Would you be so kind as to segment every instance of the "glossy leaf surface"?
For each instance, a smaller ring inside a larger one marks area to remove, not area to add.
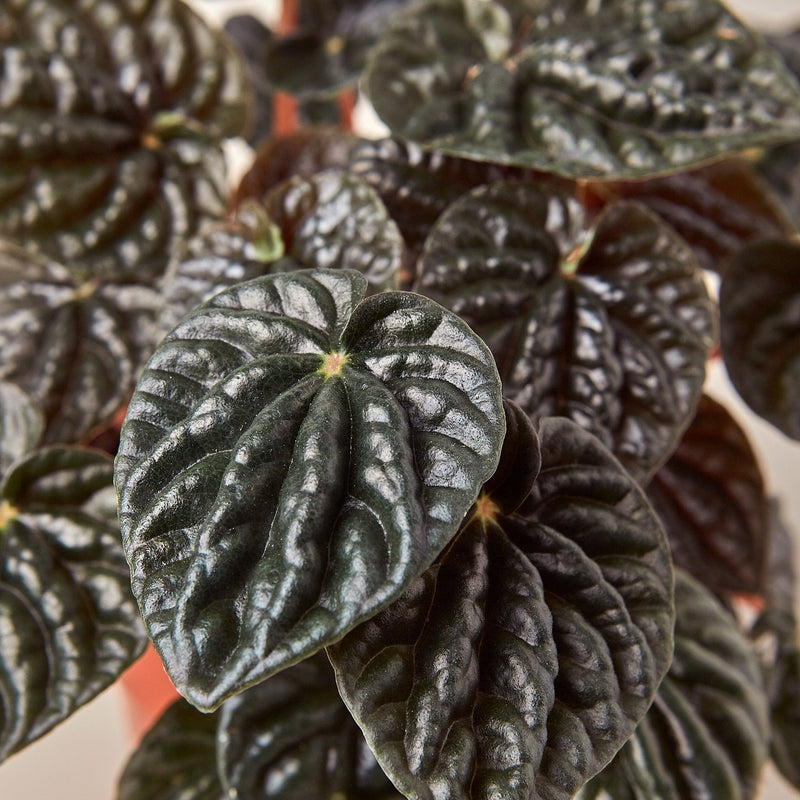
[[[761,769],[766,761],[769,730],[767,703],[758,666],[749,645],[736,628],[734,620],[706,589],[680,570],[676,572],[675,598],[676,606],[675,658],[648,714],[613,762],[578,794],[578,800],[598,800],[612,796],[617,800],[744,800],[755,797]]]
[[[606,202],[615,199],[632,199],[643,204],[674,228],[691,246],[702,267],[722,274],[733,256],[748,242],[794,233],[794,225],[780,201],[752,166],[743,160],[725,160],[695,170],[644,181],[594,183],[588,191],[595,192]]]
[[[44,426],[42,415],[34,405],[30,397],[12,383],[0,382],[0,476],[4,475],[12,463],[34,448],[38,443]]]
[[[540,426],[542,469],[527,500],[515,514],[502,515],[487,494],[480,496],[473,515],[441,558],[395,603],[329,648],[341,693],[384,769],[405,795],[412,798],[559,798],[568,799],[610,760],[644,714],[672,657],[672,569],[665,537],[642,492],[615,459],[595,438],[566,419],[545,419]]]
[[[118,800],[222,800],[225,795],[216,771],[216,738],[217,716],[200,713],[182,699],[170,706],[146,735],[127,763],[119,780]]]
[[[219,714],[217,758],[221,780],[229,796],[244,797],[250,800],[305,800],[309,798],[346,797],[355,800],[400,800],[401,796],[379,767],[360,730],[339,697],[332,668],[324,654],[318,654],[276,675],[225,703]]]
[[[753,410],[793,439],[800,439],[800,243],[787,241],[772,240],[754,244],[744,249],[731,264],[720,287],[720,311],[721,347],[728,374],[738,392]]]
[[[43,414],[46,422],[45,441],[71,443],[85,439],[96,427],[105,423],[124,405],[133,389],[139,372],[155,346],[157,335],[155,320],[162,300],[157,290],[133,279],[81,280],[70,270],[60,264],[28,254],[10,244],[0,241],[0,379],[16,383],[27,392]]]
[[[228,45],[179,0],[139,3],[70,3],[48,0],[40,3],[13,3],[5,6],[1,37],[5,37],[0,85],[0,113],[4,119],[0,139],[0,233],[88,275],[159,274],[180,251],[184,240],[203,220],[223,214],[224,170],[218,138],[242,132],[248,95],[243,64]]]
[[[224,291],[185,318],[161,344],[145,370],[130,405],[121,440],[116,472],[124,546],[131,566],[133,586],[150,634],[177,688],[197,706],[206,709],[330,643],[400,595],[451,539],[482,485],[496,469],[505,428],[497,373],[490,352],[459,318],[423,297],[387,292],[362,300],[367,282],[356,272],[313,270],[256,279]]]
[[[560,0],[545,5],[515,2],[467,3],[457,0],[428,0],[394,19],[370,59],[366,88],[379,115],[396,135],[449,154],[532,167],[577,177],[637,177],[684,169],[751,146],[800,136],[800,87],[777,55],[714,0],[685,0],[669,5],[622,0],[599,3],[584,0]]]
[[[349,159],[348,169],[370,185],[378,192],[401,231],[414,261],[422,250],[424,243],[434,224],[444,210],[470,190],[480,185],[506,179],[529,177],[532,181],[535,175],[532,171],[423,151],[413,144],[393,139],[362,140],[354,144]]]
[[[695,417],[669,461],[658,470],[647,488],[648,497],[666,529],[670,542],[674,563],[686,570],[713,592],[763,594],[765,587],[766,564],[770,546],[770,526],[769,511],[761,469],[745,433],[724,407],[709,397],[703,395]]]
[[[700,394],[707,352],[714,335],[713,307],[688,245],[641,206],[626,202],[610,206],[590,229],[578,202],[553,186],[500,182],[476,189],[448,209],[438,221],[426,244],[415,289],[454,310],[487,342],[497,361],[505,395],[518,403],[535,421],[547,415],[567,415],[599,437],[640,480],[664,460],[689,422]]]
[[[277,88],[303,98],[315,98],[332,96],[344,86],[356,82],[364,66],[369,52],[385,29],[389,21],[403,6],[408,4],[408,0],[299,0],[299,17],[297,29],[287,36],[273,40],[265,49],[263,64],[268,81]]]
[[[166,299],[162,322],[167,330],[192,308],[221,290],[238,282],[264,275],[312,268],[358,270],[367,279],[369,294],[397,287],[403,252],[402,237],[379,197],[368,185],[347,173],[337,170],[328,170],[306,178],[297,177],[278,185],[260,202],[241,204],[232,220],[207,230],[204,236],[190,246],[194,257],[180,263],[170,275],[165,291]]]
[[[36,451],[17,462],[0,485],[0,615],[3,634],[0,640],[0,759],[4,759],[43,735],[112,683],[143,649],[146,641],[139,614],[129,588],[129,573],[120,544],[110,459],[101,453],[67,448],[49,448]]]

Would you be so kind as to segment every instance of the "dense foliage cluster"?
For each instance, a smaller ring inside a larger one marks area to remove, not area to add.
[[[748,800],[768,758],[800,789],[800,663],[790,542],[743,429],[703,388],[708,358],[722,358],[741,398],[788,437],[800,440],[800,88],[796,37],[769,44],[714,0],[301,0],[285,3],[284,31],[238,16],[217,32],[180,0],[0,1],[0,759],[35,741],[114,681],[151,641],[182,697],[147,735],[120,778],[119,800],[352,798],[434,800]],[[355,90],[364,91],[392,135],[371,141],[348,129]],[[222,144],[239,135],[258,145],[251,171],[229,192]]]

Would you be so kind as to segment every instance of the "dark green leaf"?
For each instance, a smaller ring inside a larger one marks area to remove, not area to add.
[[[378,192],[401,231],[415,262],[433,225],[444,210],[471,189],[483,184],[507,179],[527,177],[532,181],[540,177],[532,171],[485,162],[480,162],[422,151],[414,145],[393,139],[376,140],[362,140],[353,145],[348,169],[370,185]]]
[[[0,759],[4,759],[50,730],[112,683],[143,649],[146,641],[136,605],[130,593],[128,569],[120,545],[110,458],[97,452],[63,448],[38,450],[16,463],[0,487],[0,695],[4,698],[0,711]]]
[[[444,554],[398,601],[329,648],[342,695],[385,771],[406,796],[414,798],[520,799],[565,800],[611,759],[646,711],[672,656],[672,575],[666,538],[640,489],[599,441],[567,419],[546,419],[540,426],[542,469],[528,499],[516,513],[504,516],[486,494],[480,497],[471,518]]]
[[[721,348],[728,374],[738,392],[753,410],[793,439],[800,439],[800,243],[780,240],[772,240],[754,244],[743,249],[731,264],[724,277],[720,289],[720,312]]]
[[[800,638],[795,611],[796,581],[793,565],[793,547],[791,535],[782,522],[777,502],[771,505],[772,517],[772,542],[767,589],[767,608],[756,621],[750,633],[761,660],[770,707],[772,724],[770,754],[781,774],[800,790]]]
[[[271,41],[265,50],[263,63],[267,80],[275,87],[303,98],[330,97],[343,87],[356,82],[363,68],[370,50],[384,31],[389,21],[409,0],[300,0],[299,28],[288,36]]]
[[[691,418],[702,388],[706,355],[714,335],[714,311],[701,274],[687,245],[660,221],[638,204],[620,203],[609,207],[590,230],[579,205],[571,196],[547,184],[499,183],[477,188],[449,208],[433,228],[421,260],[416,289],[457,312],[487,342],[497,361],[506,396],[516,401],[534,420],[549,415],[567,415],[602,439],[634,474],[642,480],[667,457]]]
[[[162,323],[167,330],[196,305],[235,283],[264,275],[309,268],[352,269],[359,271],[367,279],[369,294],[396,287],[403,254],[403,242],[398,230],[377,194],[365,183],[343,171],[327,170],[305,178],[298,176],[277,186],[267,194],[262,203],[241,203],[232,220],[209,230],[189,248],[194,257],[179,264],[171,274],[165,290],[166,299]]]
[[[128,274],[157,276],[181,251],[183,241],[203,220],[224,214],[224,165],[217,138],[241,132],[247,99],[244,66],[231,49],[182,3],[172,0],[155,3],[79,4],[45,0],[34,4],[16,4],[4,29],[13,44],[4,47],[0,73],[0,234],[17,240],[30,250],[45,254],[86,275]]]
[[[671,458],[654,476],[647,488],[648,497],[666,529],[670,542],[674,563],[687,571],[715,593],[738,593],[763,594],[765,587],[765,571],[770,542],[770,522],[763,478],[758,462],[745,433],[724,407],[707,396],[702,396],[696,415]]]
[[[34,448],[39,442],[44,426],[42,415],[33,404],[31,398],[15,385],[7,382],[0,382],[0,478],[4,475],[12,463]]]
[[[134,590],[150,633],[177,688],[204,710],[330,643],[395,599],[431,562],[453,536],[481,486],[496,469],[505,428],[498,375],[489,351],[459,318],[423,297],[387,292],[362,300],[367,282],[356,272],[311,270],[256,279],[230,288],[190,314],[162,343],[145,370],[130,405],[116,465],[123,539],[132,569]]]
[[[263,54],[273,37],[272,31],[252,15],[237,15],[230,18],[225,22],[224,31],[236,43],[248,66],[254,90],[255,121],[250,131],[248,141],[252,144],[256,144],[271,134],[273,123],[273,90],[267,80],[263,67]]]
[[[182,699],[172,704],[146,735],[127,763],[119,781],[118,800],[223,800],[226,796],[217,775],[216,764],[216,738],[217,716],[200,713]]]
[[[702,267],[723,273],[730,259],[748,242],[793,233],[794,226],[780,202],[751,165],[741,160],[725,160],[695,170],[646,181],[632,181],[621,183],[601,182],[590,186],[589,191],[595,193],[606,203],[613,199],[632,199],[645,205],[670,225],[690,244]]]
[[[258,800],[307,800],[311,798],[348,798],[352,800],[400,800],[401,796],[379,767],[361,732],[339,697],[332,669],[324,654],[319,654],[280,673],[226,702],[220,711],[218,733],[218,761],[221,780],[229,796]]]
[[[283,182],[296,177],[308,178],[325,169],[347,167],[350,157],[350,151],[356,139],[350,134],[335,128],[323,127],[319,128],[305,128],[291,134],[274,137],[266,141],[259,147],[252,166],[242,179],[236,193],[234,202],[237,206],[247,199],[252,198],[261,202],[271,190]]]
[[[578,800],[600,800],[611,795],[617,800],[746,800],[755,796],[761,770],[766,760],[769,729],[767,704],[758,665],[747,642],[738,631],[734,620],[709,592],[683,572],[677,570],[675,592],[676,610],[675,657],[650,711],[609,767],[579,793]]]
[[[680,0],[669,5],[628,0],[558,0],[545,5],[510,2],[481,3],[485,12],[476,20],[464,0],[427,0],[395,18],[371,55],[366,82],[373,105],[394,134],[448,154],[531,167],[578,177],[637,177],[684,169],[754,145],[779,142],[800,135],[800,87],[777,55],[714,0]]]
[[[155,322],[161,299],[158,291],[133,279],[105,280],[80,280],[64,266],[26,253],[0,240],[0,379],[16,383],[26,391],[43,413],[46,421],[45,441],[70,443],[86,439],[97,426],[107,423],[129,398],[140,370],[154,348],[157,337]]]

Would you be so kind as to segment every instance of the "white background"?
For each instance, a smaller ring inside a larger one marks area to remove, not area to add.
[[[130,752],[125,702],[119,689],[113,687],[52,733],[0,766],[0,799],[5,800],[116,800],[116,779]],[[731,391],[722,367],[718,364],[711,367],[708,384],[708,392],[723,401],[750,433],[752,443],[760,455],[770,488],[783,499],[785,518],[800,543],[800,444],[791,442],[770,426],[752,415]],[[766,31],[787,32],[800,25],[800,0],[729,0],[728,5],[746,21]],[[251,12],[273,25],[277,17],[276,0],[195,0],[191,4],[210,19],[219,21],[233,13]],[[800,796],[788,787],[770,767],[765,773],[764,784],[759,800],[800,800]],[[240,169],[246,165],[247,156],[239,148],[237,162]]]

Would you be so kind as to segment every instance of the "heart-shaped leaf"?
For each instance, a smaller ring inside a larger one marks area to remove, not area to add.
[[[16,383],[27,392],[44,415],[46,423],[45,441],[71,443],[87,439],[95,428],[109,421],[129,398],[139,372],[154,348],[157,340],[156,318],[162,301],[158,291],[131,278],[80,280],[72,270],[43,258],[30,255],[0,239],[0,379]]]
[[[116,473],[124,544],[131,566],[133,586],[152,639],[178,689],[193,703],[204,710],[332,642],[399,596],[452,538],[483,483],[496,469],[505,428],[498,376],[490,352],[458,317],[425,298],[403,293],[386,293],[363,299],[366,279],[352,271],[312,270],[255,279],[222,292],[188,316],[160,345],[138,383],[122,433]]]
[[[545,419],[540,428],[542,469],[527,500],[515,514],[503,515],[488,494],[482,494],[471,517],[445,553],[400,599],[329,648],[341,693],[385,771],[405,796],[413,798],[501,798],[566,800],[609,761],[645,713],[671,660],[673,619],[671,566],[665,535],[641,491],[615,458],[592,436],[567,419]]]
[[[4,475],[12,463],[34,448],[39,442],[44,426],[44,422],[41,414],[32,402],[31,398],[14,384],[0,381],[0,476]]]
[[[33,4],[16,4],[0,35],[11,43],[3,47],[3,68],[0,74],[0,175],[0,233],[87,275],[160,275],[169,262],[180,254],[184,241],[205,219],[221,217],[224,212],[224,165],[217,139],[241,132],[248,98],[244,66],[234,51],[179,0],[165,0],[157,3],[79,4],[47,0]]]
[[[183,700],[178,700],[169,707],[146,735],[127,763],[119,781],[117,800],[222,800],[226,797],[217,774],[216,763],[216,739],[217,717],[199,712]]]
[[[669,461],[656,473],[647,488],[648,497],[666,529],[670,542],[674,563],[687,571],[714,592],[762,594],[770,540],[769,508],[760,467],[745,433],[724,407],[709,397],[702,397],[695,417]]]
[[[800,86],[777,55],[715,0],[680,0],[669,5],[628,0],[559,0],[550,3],[486,2],[478,19],[464,0],[430,0],[416,4],[393,20],[371,56],[366,79],[367,90],[379,115],[395,134],[435,150],[476,159],[516,164],[578,177],[638,177],[684,169],[754,145],[779,142],[800,135]]]
[[[358,79],[369,53],[391,19],[410,0],[299,0],[299,16],[297,30],[286,36],[272,40],[265,49],[263,64],[267,80],[276,88],[304,98],[328,97]]]
[[[256,800],[348,797],[354,800],[400,800],[401,796],[392,785],[377,763],[360,730],[339,697],[332,668],[324,654],[319,654],[280,673],[226,702],[219,713],[217,761],[223,786],[229,796]]]
[[[649,712],[632,737],[608,767],[578,794],[578,800],[600,800],[611,796],[616,800],[747,800],[755,796],[761,769],[766,761],[769,730],[767,703],[757,662],[730,614],[698,583],[678,569],[675,584],[676,622],[674,660]]]
[[[782,204],[752,166],[743,160],[731,159],[714,163],[699,169],[645,181],[605,182],[589,185],[589,191],[596,194],[605,203],[618,199],[632,199],[645,205],[671,226],[689,243],[703,268],[723,273],[730,259],[748,242],[794,233],[794,226]]]
[[[4,759],[43,735],[112,683],[143,650],[146,641],[136,605],[129,589],[129,573],[120,544],[110,458],[98,452],[64,448],[47,448],[32,453],[16,463],[0,485],[0,616],[3,634],[0,638],[0,759]]]
[[[721,347],[729,377],[740,395],[754,411],[794,439],[800,439],[800,243],[781,240],[770,240],[745,247],[732,262],[723,279],[720,289],[720,317]]]
[[[362,273],[367,280],[370,294],[397,286],[403,254],[403,241],[397,228],[377,194],[365,183],[343,171],[327,170],[306,178],[296,177],[279,185],[269,192],[261,203],[243,203],[227,223],[207,229],[204,236],[190,246],[193,257],[178,264],[167,282],[162,326],[167,330],[196,305],[235,283],[264,275],[310,268],[353,269]]]
[[[580,205],[569,195],[549,185],[500,182],[475,189],[444,212],[431,233],[420,263],[416,290],[453,309],[487,342],[498,364],[505,395],[518,403],[534,420],[550,415],[567,415],[597,435],[639,479],[643,479],[666,458],[690,420],[702,388],[707,351],[714,337],[714,309],[689,247],[664,224],[638,204],[622,203],[608,207],[592,228],[587,227]]]

